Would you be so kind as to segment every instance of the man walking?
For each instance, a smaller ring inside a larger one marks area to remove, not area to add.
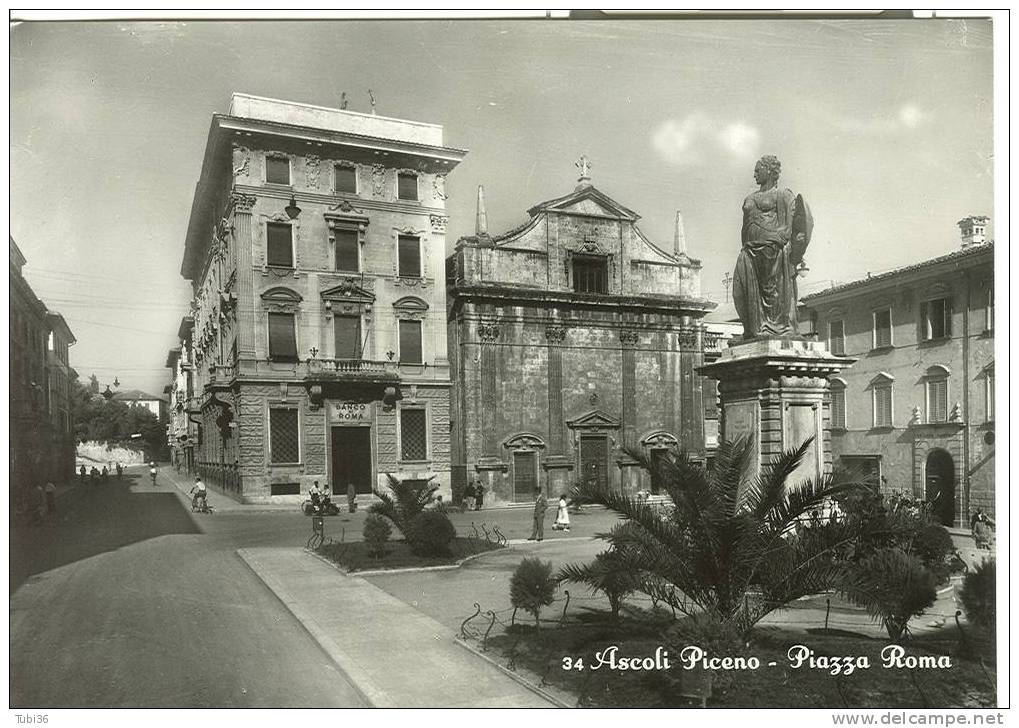
[[[543,532],[545,512],[547,509],[547,500],[539,487],[535,492],[536,496],[533,518],[533,524],[532,533],[528,540],[534,540],[539,541],[543,540]]]

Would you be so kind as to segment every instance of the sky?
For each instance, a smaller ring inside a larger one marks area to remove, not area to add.
[[[192,292],[179,274],[190,207],[213,113],[226,113],[232,91],[335,107],[345,91],[352,111],[370,111],[367,89],[374,91],[378,114],[443,124],[445,145],[470,150],[447,180],[448,246],[473,233],[477,185],[484,185],[490,233],[497,234],[526,221],[529,206],[573,191],[581,154],[591,159],[594,186],[641,216],[638,225],[652,240],[671,250],[676,210],[682,211],[688,253],[702,262],[702,293],[724,303],[723,275],[733,269],[739,246],[742,199],[754,189],[753,164],[763,154],[775,154],[782,162],[781,185],[805,196],[816,222],[801,293],[950,252],[959,246],[958,220],[972,213],[993,216],[992,32],[990,20],[931,20],[407,21],[27,22],[10,28],[11,234],[27,258],[25,277],[50,308],[62,312],[78,339],[70,358],[80,375],[160,394],[170,375],[163,365]]]

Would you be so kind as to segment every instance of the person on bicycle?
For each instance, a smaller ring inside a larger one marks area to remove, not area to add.
[[[156,484],[156,479],[157,471],[156,464],[154,461],[150,463],[150,469],[149,471],[153,486],[157,485]]]
[[[317,514],[321,512],[322,500],[322,494],[317,480],[315,480],[309,490],[309,495],[311,500],[313,512]]]
[[[192,495],[192,504],[193,510],[204,510],[207,502],[207,489],[204,483],[201,481],[200,476],[195,476],[195,483],[189,494]]]

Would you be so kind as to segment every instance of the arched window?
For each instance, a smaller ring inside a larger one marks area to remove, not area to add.
[[[845,430],[847,426],[846,395],[846,382],[838,377],[831,380],[831,428],[834,430]]]
[[[873,428],[885,428],[893,426],[893,399],[892,386],[895,378],[886,373],[881,371],[871,382],[873,414]]]

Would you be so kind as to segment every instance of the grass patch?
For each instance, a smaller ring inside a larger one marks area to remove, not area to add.
[[[389,569],[412,568],[451,565],[469,556],[504,548],[500,545],[482,539],[458,537],[451,542],[449,556],[420,556],[413,553],[405,540],[388,541],[382,554],[378,556],[369,555],[368,544],[362,541],[325,544],[317,549],[318,553],[341,566],[348,572]]]
[[[914,638],[905,647],[907,655],[949,655],[952,667],[940,669],[883,668],[880,654],[888,641],[849,634],[806,634],[764,626],[753,631],[749,646],[742,654],[757,656],[762,666],[756,670],[715,672],[710,708],[989,708],[995,706],[994,641],[967,629],[967,644],[960,643],[955,628]],[[535,683],[542,682],[573,695],[581,706],[613,708],[665,708],[689,706],[695,703],[681,697],[678,682],[687,672],[679,668],[678,648],[669,648],[671,671],[628,672],[589,668],[598,652],[611,645],[619,645],[618,656],[652,656],[663,641],[660,635],[661,624],[628,620],[614,626],[606,620],[598,624],[572,624],[561,628],[544,627],[539,631],[521,623],[488,640],[489,654],[501,664],[512,663],[518,671],[526,671]],[[814,650],[815,655],[869,657],[870,668],[836,676],[823,669],[792,668],[786,655],[791,646],[800,644]],[[584,658],[585,670],[564,670],[563,657]]]

